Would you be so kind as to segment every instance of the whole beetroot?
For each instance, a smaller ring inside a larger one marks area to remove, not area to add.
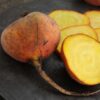
[[[26,62],[30,60],[31,59],[35,60],[41,58],[39,57],[45,58],[49,56],[55,49],[59,41],[60,36],[60,32],[57,26],[54,21],[44,14],[43,14],[39,12],[35,12],[31,13],[26,16],[19,19],[11,24],[2,32],[1,41],[2,46],[6,53],[15,59],[19,61]]]
[[[55,50],[58,43],[60,39],[60,31],[58,27],[54,21],[48,16],[40,12],[32,12],[25,16],[20,18],[19,19],[12,23],[7,27],[6,27],[2,33],[1,38],[1,43],[2,47],[7,54],[13,58],[21,62],[25,62],[26,63],[31,61],[38,72],[44,80],[45,80],[55,88],[61,92],[63,93],[62,88],[58,85],[51,79],[49,77],[42,69],[41,59],[42,60],[46,58]]]

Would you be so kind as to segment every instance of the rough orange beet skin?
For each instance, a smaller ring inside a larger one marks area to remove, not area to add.
[[[6,53],[17,60],[24,62],[26,62],[31,59],[37,59],[39,57],[45,58],[49,56],[55,49],[59,41],[60,36],[60,32],[57,26],[54,21],[47,16],[39,12],[34,12],[32,13],[31,13],[26,16],[19,19],[13,23],[8,26],[3,32],[1,36],[1,42],[2,46]]]

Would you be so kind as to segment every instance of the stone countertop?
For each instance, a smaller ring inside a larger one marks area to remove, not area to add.
[[[20,5],[18,4],[22,4],[33,1],[35,0],[0,0],[0,13],[1,13],[5,10],[13,6]]]

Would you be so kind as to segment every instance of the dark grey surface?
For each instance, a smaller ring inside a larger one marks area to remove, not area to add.
[[[59,93],[54,89],[48,85],[45,81],[41,79],[34,68],[29,64],[25,64],[18,62],[14,60],[4,53],[0,45],[0,95],[1,95],[7,100],[100,100],[100,94],[92,95],[94,96],[84,97],[80,97],[66,96]],[[0,0],[0,33],[2,32],[5,27],[13,21],[20,17],[23,13],[29,11],[27,12],[36,11],[40,11],[44,12],[48,14],[51,11],[57,9],[64,9],[75,10],[81,12],[86,12],[84,11],[95,9],[100,10],[100,7],[91,6],[85,3],[86,2],[81,2],[84,0],[19,0]],[[80,92],[94,91],[100,88],[100,86],[88,87],[80,85],[73,81],[69,76],[65,70],[64,65],[60,58],[61,57],[58,57],[56,53],[53,53],[48,59],[44,61],[44,68],[51,77],[57,82],[64,87],[70,90]]]

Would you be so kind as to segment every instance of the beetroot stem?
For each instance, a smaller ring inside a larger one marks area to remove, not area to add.
[[[44,70],[42,70],[42,64],[37,60],[33,60],[32,62],[35,67],[37,71],[44,80],[57,90],[61,93],[66,95],[77,96],[89,96],[97,93],[100,92],[100,90],[92,91],[94,92],[82,93],[73,92],[69,90],[67,90],[65,89],[56,83],[48,76]]]

